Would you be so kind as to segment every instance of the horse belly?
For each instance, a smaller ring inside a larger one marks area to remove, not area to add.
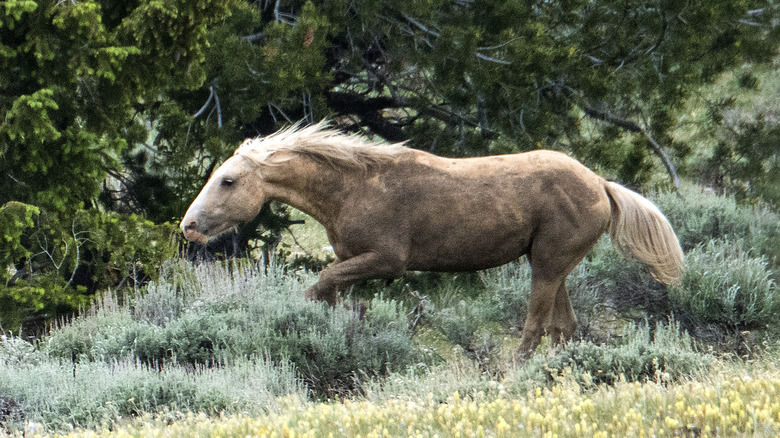
[[[454,204],[423,220],[418,220],[416,226],[412,226],[410,254],[408,266],[409,270],[452,272],[472,271],[496,267],[515,260],[528,251],[530,241],[531,229],[521,218],[516,215],[490,208],[463,209]]]

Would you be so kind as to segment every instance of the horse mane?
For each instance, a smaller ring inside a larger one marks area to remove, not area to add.
[[[314,159],[337,167],[363,169],[389,163],[396,162],[398,157],[409,149],[401,143],[389,144],[383,144],[369,141],[360,135],[346,134],[331,128],[325,120],[316,124],[303,127],[299,124],[280,130],[267,136],[248,139],[235,151],[235,155],[244,155],[259,164],[271,165],[280,163],[270,158],[277,152],[289,152]]]

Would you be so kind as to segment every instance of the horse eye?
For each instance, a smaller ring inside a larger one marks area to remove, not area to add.
[[[228,178],[224,178],[226,179],[222,179],[220,183],[222,187],[229,187],[233,185],[234,181],[235,180]]]

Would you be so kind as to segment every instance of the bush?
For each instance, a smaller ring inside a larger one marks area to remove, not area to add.
[[[766,259],[752,254],[741,240],[713,240],[704,245],[700,245],[686,254],[686,272],[681,286],[671,288],[670,297],[676,311],[681,312],[695,325],[702,326],[713,325],[728,329],[733,333],[738,331],[772,327],[776,329],[780,328],[776,316],[780,314],[780,291],[771,276]]]
[[[568,375],[575,379],[581,386],[590,387],[604,384],[611,385],[619,381],[676,381],[708,366],[713,360],[712,356],[699,353],[694,349],[691,337],[680,331],[679,324],[669,324],[657,323],[652,331],[649,326],[639,327],[632,323],[624,330],[620,341],[613,345],[598,345],[586,340],[572,342],[563,347],[554,347],[546,353],[539,351],[507,378],[507,386],[514,385],[518,391],[541,382],[552,383],[561,376]]]
[[[303,298],[303,286],[294,277],[285,275],[280,269],[272,269],[265,275],[253,264],[241,262],[225,267],[206,265],[195,268],[184,266],[167,266],[160,283],[152,283],[125,308],[94,312],[93,316],[79,318],[53,332],[44,343],[50,356],[78,362],[93,361],[138,360],[147,365],[162,368],[171,364],[188,364],[192,366],[207,366],[264,354],[281,362],[290,360],[316,395],[329,395],[357,389],[358,376],[385,375],[392,368],[402,368],[418,359],[401,303],[375,296],[362,319],[358,312],[341,307],[331,308],[322,303],[308,301]]]
[[[0,335],[0,364],[9,367],[21,364],[38,364],[46,357],[36,349],[34,345],[17,337],[13,336]]]
[[[733,197],[716,195],[707,193],[696,187],[680,189],[680,195],[673,193],[659,193],[651,198],[664,213],[672,225],[684,250],[689,251],[700,245],[706,245],[711,239],[742,239],[746,249],[751,247],[760,255],[765,255],[773,266],[780,267],[780,245],[776,244],[780,236],[780,215],[762,206],[739,205]]]
[[[773,324],[771,314],[778,311],[776,294],[777,288],[773,280],[780,272],[771,270],[777,265],[780,248],[776,243],[780,233],[780,217],[766,208],[739,205],[731,198],[706,193],[683,187],[682,197],[672,193],[659,193],[652,198],[668,217],[686,250],[685,261],[685,274],[682,287],[672,288],[656,282],[642,265],[625,257],[613,249],[608,238],[604,236],[568,279],[573,296],[594,297],[592,309],[613,309],[619,318],[637,321],[647,318],[658,321],[672,315],[698,339],[709,343],[742,330],[765,328]],[[588,306],[579,309],[574,306],[580,322],[587,324],[587,318],[580,318]]]
[[[170,224],[154,224],[135,215],[124,215],[94,211],[79,211],[72,217],[65,220],[17,202],[10,202],[0,208],[0,232],[9,243],[9,250],[0,252],[0,261],[3,267],[0,277],[0,326],[16,331],[23,323],[39,322],[37,330],[54,318],[73,313],[89,304],[90,299],[97,291],[131,285],[136,287],[154,277],[163,262],[176,254],[179,243],[177,239],[178,229]],[[8,270],[10,264],[13,274]]]
[[[666,286],[654,280],[644,265],[621,254],[613,247],[609,238],[605,235],[570,276],[569,284],[574,285],[572,295],[577,294],[585,302],[575,309],[578,319],[582,319],[583,325],[588,324],[589,320],[598,314],[606,311],[615,312],[622,317],[638,322],[648,317],[654,320],[665,319],[669,314],[670,310]]]
[[[5,427],[11,430],[20,429],[22,420],[26,422],[43,423],[48,429],[67,430],[73,427],[96,428],[115,426],[121,419],[146,413],[165,413],[179,416],[183,412],[200,412],[213,415],[246,413],[259,414],[276,408],[276,397],[291,395],[302,398],[306,395],[290,366],[261,359],[251,358],[210,368],[200,367],[188,370],[178,366],[169,366],[160,371],[131,361],[109,363],[95,362],[82,363],[76,370],[71,364],[47,361],[36,364],[19,364],[9,367],[0,367],[0,392],[10,405],[16,406],[16,414]]]
[[[485,366],[495,358],[508,331],[517,331],[524,321],[530,287],[530,269],[527,264],[512,263],[501,267],[481,272],[478,278],[480,284],[470,286],[461,282],[446,281],[433,292],[436,304],[426,302],[423,308],[423,321],[446,339],[449,344],[460,346],[469,358],[476,360],[481,366]]]
[[[74,318],[70,323],[61,323],[57,328],[53,330],[51,335],[43,340],[44,344],[43,348],[51,357],[78,362],[100,361],[109,362],[129,358],[134,347],[127,344],[125,339],[126,333],[131,331],[140,324],[134,320],[126,309],[116,310],[103,310],[97,311],[92,314]]]

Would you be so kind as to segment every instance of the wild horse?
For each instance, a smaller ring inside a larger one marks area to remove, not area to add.
[[[253,218],[267,200],[279,200],[308,214],[324,226],[337,259],[321,273],[319,281],[307,290],[306,297],[335,304],[338,292],[358,280],[374,278],[394,279],[409,270],[450,272],[479,270],[498,266],[527,255],[532,268],[532,290],[520,348],[521,357],[533,350],[546,332],[555,341],[570,339],[577,325],[565,286],[565,278],[607,230],[617,248],[645,263],[658,281],[669,284],[679,282],[682,275],[682,253],[675,233],[663,214],[645,197],[597,175],[577,161],[561,153],[544,150],[508,155],[461,159],[444,158],[398,144],[384,145],[333,130],[322,123],[307,127],[292,127],[263,138],[248,139],[216,170],[188,210],[181,224],[186,239],[203,242]]]

